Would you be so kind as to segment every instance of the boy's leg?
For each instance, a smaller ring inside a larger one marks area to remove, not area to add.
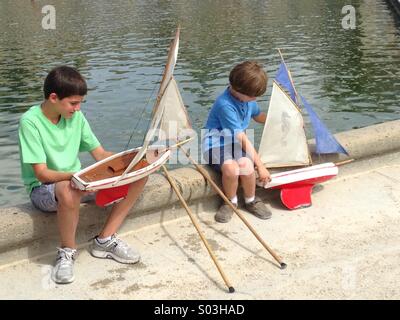
[[[80,203],[82,192],[71,187],[70,181],[62,181],[56,183],[55,188],[55,193],[57,198],[58,204],[57,216],[58,220],[58,226],[60,234],[61,245],[62,249],[64,247],[75,249],[76,245],[75,239],[76,231],[79,219],[79,213]]]
[[[110,214],[100,235],[94,238],[91,249],[91,254],[98,258],[111,258],[121,263],[125,263],[132,264],[137,263],[140,259],[140,254],[114,235],[116,233],[136,201],[143,189],[146,183],[148,178],[146,177],[131,184],[128,191],[126,198],[119,203],[115,204]]]
[[[126,198],[120,202],[114,205],[110,214],[108,217],[103,229],[99,235],[99,238],[105,238],[110,236],[116,233],[136,201],[141,193],[148,179],[148,176],[142,179],[135,182],[130,185]]]
[[[255,196],[256,182],[256,178],[255,174],[254,165],[252,161],[248,158],[247,157],[243,157],[238,160],[239,170],[240,179],[244,194],[245,198],[250,198]]]
[[[60,234],[61,245],[57,254],[56,263],[52,272],[52,279],[57,283],[66,284],[74,281],[73,267],[76,251],[75,235],[79,219],[79,215],[80,201],[83,194],[82,192],[71,187],[71,181],[62,181],[55,184],[55,193],[57,200],[57,210],[58,226]]]
[[[256,182],[256,178],[254,169],[254,165],[251,159],[243,157],[238,160],[240,173],[240,178],[245,198],[245,206],[247,210],[256,216],[261,219],[267,219],[271,217],[271,212],[266,205],[262,202],[260,198],[255,196]]]
[[[239,181],[239,167],[238,163],[234,160],[229,159],[223,162],[221,167],[222,179],[223,190],[228,199],[230,199],[235,206],[237,206],[237,197],[236,197]],[[215,220],[220,223],[226,223],[230,221],[233,215],[233,211],[231,207],[227,204],[223,203],[217,212],[215,216]]]
[[[229,159],[231,160],[227,160],[222,164],[221,168],[222,178],[222,182],[223,190],[226,196],[230,199],[234,198],[236,196],[239,182],[239,165],[235,160]]]

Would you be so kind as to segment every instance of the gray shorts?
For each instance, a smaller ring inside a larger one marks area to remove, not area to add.
[[[58,202],[55,193],[55,182],[50,184],[43,184],[33,189],[30,195],[30,198],[33,205],[38,209],[45,212],[57,212]],[[81,203],[92,201],[95,199],[95,193],[91,193],[86,195],[81,198]]]
[[[221,172],[221,169],[224,162],[228,160],[238,160],[243,157],[247,157],[247,158],[251,159],[242,148],[240,144],[234,143],[230,145],[226,145],[210,149],[202,155],[211,168],[218,172]]]

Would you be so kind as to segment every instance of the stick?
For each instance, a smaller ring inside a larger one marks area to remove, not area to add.
[[[280,55],[281,59],[285,66],[288,73],[289,79],[291,83],[295,93],[295,97],[297,101],[294,102],[297,104],[299,104],[299,96],[295,87],[294,84],[291,74],[290,70],[288,69],[282,54],[280,49],[278,47],[278,51]]]
[[[235,290],[226,277],[223,271],[212,250],[202,232],[199,225],[196,220],[194,216],[183,197],[182,196],[175,183],[171,176],[169,175],[168,171],[164,165],[162,165],[163,170],[166,176],[166,177],[174,190],[180,201],[182,205],[185,209],[189,216],[199,235],[210,255],[218,270],[224,281],[227,286],[230,293],[233,293]]]
[[[194,137],[190,137],[192,138],[189,138],[178,143],[167,148],[171,149],[174,148],[179,147],[184,144],[185,144],[190,141],[194,139]]]
[[[337,166],[339,166],[347,164],[352,162],[356,160],[354,159],[350,159],[342,161],[334,164]]]
[[[272,256],[280,265],[281,269],[285,269],[287,265],[281,261],[281,260],[275,253],[264,241],[258,234],[255,230],[238,210],[225,195],[212,179],[206,170],[197,164],[197,162],[181,147],[179,147],[182,151],[196,168],[205,178],[211,185],[214,189],[222,198],[233,210],[239,217],[253,234],[257,239]]]
[[[194,139],[194,137],[190,137],[192,138],[189,138],[173,145],[168,147],[163,148],[163,149],[157,151],[161,152],[174,148],[180,147],[180,146],[185,144],[190,141]]]

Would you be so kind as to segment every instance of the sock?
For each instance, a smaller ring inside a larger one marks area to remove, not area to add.
[[[98,243],[103,244],[111,240],[112,236],[108,236],[110,237],[102,238],[96,237],[96,241],[98,241]]]
[[[238,204],[238,199],[236,195],[234,197],[230,199],[231,202],[236,205]]]
[[[75,259],[77,254],[77,249],[73,248],[65,247],[60,247],[56,249],[58,249],[57,256],[57,260],[63,257],[62,256],[60,253],[61,249],[62,250],[66,253],[67,256],[73,258],[71,259]]]
[[[255,196],[254,196],[247,198],[246,196],[245,199],[245,203],[247,204],[253,202],[255,200]]]
[[[68,252],[70,252],[74,254],[77,252],[77,249],[73,248],[65,247],[60,248]]]

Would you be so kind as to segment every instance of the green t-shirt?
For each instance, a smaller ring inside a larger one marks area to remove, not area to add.
[[[43,113],[39,105],[35,105],[22,115],[20,120],[19,129],[19,142],[21,169],[23,181],[27,191],[30,194],[33,188],[41,184],[36,177],[33,170],[32,164],[42,163],[46,163],[49,169],[62,172],[78,172],[81,168],[81,164],[78,156],[78,152],[91,151],[100,145],[83,114],[79,111],[75,112],[71,119],[66,119],[61,117],[57,124],[53,124]]]

